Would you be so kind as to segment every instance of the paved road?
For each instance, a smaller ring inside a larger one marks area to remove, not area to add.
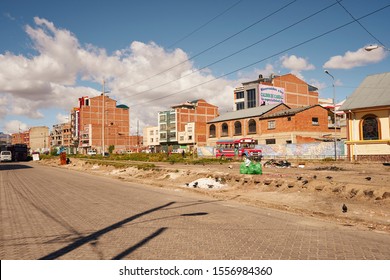
[[[133,184],[80,172],[44,166],[32,162],[28,163],[0,163],[0,199],[1,205],[0,220],[0,259],[7,259],[164,259],[168,260],[179,259],[300,259],[390,259],[390,235],[333,224],[268,209],[261,209],[240,205],[232,201],[220,201],[207,198],[181,190],[170,190]]]

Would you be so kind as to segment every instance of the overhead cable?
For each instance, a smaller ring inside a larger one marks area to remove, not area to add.
[[[129,87],[131,87],[151,79],[162,74],[167,72],[191,60],[216,47],[231,39],[247,30],[279,12],[291,5],[298,0],[293,0],[282,7],[264,17],[241,30],[228,37],[221,41],[204,50],[185,60],[177,64],[162,71],[137,82],[131,85],[120,88],[119,91]]]
[[[179,94],[209,83],[230,75],[255,65],[262,62],[280,55],[291,50],[301,46],[318,39],[345,27],[355,22],[355,19],[349,22],[332,29],[321,34],[306,40],[291,47],[285,49],[267,57],[259,60],[250,64],[234,70],[230,72],[225,74],[201,83],[183,90],[176,92],[172,93],[168,95],[142,102],[129,107],[133,107],[149,103],[155,101],[167,98],[171,96]],[[390,7],[390,4],[385,6],[367,14],[358,18],[357,20],[361,20],[385,9]]]
[[[132,95],[132,97],[134,97],[144,93],[149,92],[156,89],[161,87],[172,83],[199,72],[222,61],[227,59],[239,53],[252,47],[273,37],[309,19],[334,6],[338,3],[334,3],[330,5],[304,18],[278,31],[253,43],[237,51],[233,52],[233,53],[215,61],[207,65],[193,71],[176,79],[169,81],[154,87],[147,90],[142,91]]]
[[[228,8],[221,13],[211,19],[205,23],[188,34],[186,35],[182,38],[178,40],[169,46],[168,45],[168,49],[171,48],[180,42],[181,42],[189,37],[212,22],[212,21],[216,20],[216,19],[224,14],[236,6],[241,2],[244,0],[240,0],[238,1]]]

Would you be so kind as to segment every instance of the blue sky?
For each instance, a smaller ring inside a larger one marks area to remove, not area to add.
[[[98,1],[0,0],[0,131],[10,133],[40,125],[50,126],[65,121],[71,108],[77,106],[78,97],[99,95],[102,88],[102,80],[106,80],[106,89],[110,91],[109,96],[130,107],[131,133],[135,134],[137,121],[141,127],[157,124],[157,111],[169,109],[171,105],[190,100],[201,98],[220,107],[220,113],[233,110],[233,90],[243,82],[256,79],[258,75],[283,74],[292,73],[319,88],[320,97],[329,98],[333,96],[331,77],[323,73],[326,68],[335,78],[337,103],[348,97],[367,75],[390,71],[389,52],[384,47],[367,53],[363,48],[370,44],[378,44],[390,48],[390,0],[372,0],[368,2],[360,0],[303,0],[263,1],[256,0],[136,1],[102,0]]]

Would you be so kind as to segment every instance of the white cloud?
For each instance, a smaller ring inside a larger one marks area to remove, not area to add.
[[[253,80],[260,75],[261,75],[264,77],[268,77],[272,74],[274,74],[276,70],[274,65],[267,63],[263,69],[260,69],[256,68],[249,72],[240,72],[238,73],[239,81],[241,82],[245,82]]]
[[[18,120],[11,120],[4,125],[3,130],[4,128],[4,133],[9,134],[21,132],[25,131],[28,129],[28,125]]]
[[[57,123],[66,123],[70,121],[70,119],[69,114],[65,114],[57,113],[56,118]]]
[[[340,55],[331,57],[323,66],[324,68],[335,69],[351,69],[357,67],[363,66],[369,64],[376,63],[382,60],[386,57],[386,51],[382,48],[368,52],[363,48],[361,48],[354,52],[352,51],[348,51],[342,56]]]
[[[186,61],[189,57],[183,50],[179,49],[168,51],[154,43],[132,42],[127,48],[115,51],[111,54],[107,54],[106,50],[92,45],[81,45],[75,35],[69,31],[58,28],[48,20],[36,17],[33,26],[26,26],[25,31],[32,41],[32,47],[37,54],[33,56],[16,55],[8,52],[0,55],[0,92],[4,97],[0,101],[0,118],[4,119],[7,116],[22,115],[32,118],[44,118],[43,112],[48,109],[68,110],[77,105],[78,98],[85,95],[94,96],[100,94],[100,84],[104,78],[106,82],[106,88],[110,91],[109,96],[130,107],[131,127],[132,134],[136,132],[138,120],[140,125],[157,125],[157,111],[170,109],[170,106],[184,101],[202,98],[224,110],[232,107],[233,99],[233,88],[240,83],[221,79],[208,83],[206,82],[215,79],[207,69],[190,75],[195,69],[191,61]],[[94,83],[99,90],[82,86],[82,83]],[[164,86],[159,85],[176,80]],[[170,95],[166,98],[161,98]]]
[[[315,69],[314,65],[310,64],[305,58],[294,56],[296,55],[290,55],[292,56],[285,55],[280,58],[281,63],[283,68],[289,69],[293,72],[298,72],[302,71],[311,70]]]

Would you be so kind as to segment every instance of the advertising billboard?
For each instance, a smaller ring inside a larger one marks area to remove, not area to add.
[[[284,92],[284,88],[276,87],[268,85],[264,85],[260,84],[259,87],[259,104],[264,105],[272,104],[277,103],[284,103],[284,98],[285,94]]]

